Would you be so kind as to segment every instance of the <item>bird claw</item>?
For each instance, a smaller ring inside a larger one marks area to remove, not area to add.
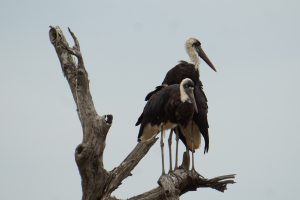
[[[205,177],[198,173],[195,169],[196,168],[192,168],[190,171],[191,176],[198,176],[203,179],[205,179]]]

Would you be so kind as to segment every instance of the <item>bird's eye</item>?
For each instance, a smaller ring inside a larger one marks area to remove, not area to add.
[[[194,89],[194,86],[192,85],[186,85],[184,86],[185,88]]]
[[[201,46],[201,43],[198,41],[197,41],[192,45],[197,46]]]

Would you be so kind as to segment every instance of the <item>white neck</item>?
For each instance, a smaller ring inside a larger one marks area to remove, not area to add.
[[[193,46],[189,44],[186,44],[186,51],[189,57],[190,57],[190,61],[193,65],[194,64],[196,70],[198,70],[200,64],[200,60]]]
[[[181,102],[185,102],[190,100],[188,95],[186,93],[183,87],[183,84],[180,84],[180,96]]]

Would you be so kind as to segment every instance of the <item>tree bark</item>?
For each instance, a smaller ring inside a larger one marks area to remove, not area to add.
[[[74,33],[68,29],[74,41],[74,46],[70,47],[59,26],[50,26],[49,36],[51,42],[55,49],[61,65],[62,70],[71,90],[76,106],[77,113],[82,127],[83,135],[82,142],[76,147],[75,154],[75,159],[81,176],[82,194],[82,200],[118,199],[111,196],[112,192],[117,189],[124,179],[131,175],[131,172],[158,139],[154,138],[146,142],[136,144],[136,146],[120,165],[108,172],[104,167],[103,158],[106,138],[113,121],[113,116],[110,114],[100,116],[96,111],[89,88],[89,83],[88,74],[85,67],[80,49],[79,42]],[[189,191],[193,191],[201,187],[210,187],[222,192],[226,189],[227,184],[233,184],[235,175],[230,175],[222,176],[211,179],[206,179],[201,176],[195,171],[189,171],[182,167],[166,175],[160,177],[158,182],[159,186],[149,191],[131,198],[131,200],[150,199],[179,199],[179,196]],[[182,166],[189,166],[184,162]]]

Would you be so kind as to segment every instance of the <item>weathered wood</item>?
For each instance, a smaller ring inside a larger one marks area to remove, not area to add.
[[[131,175],[131,172],[145,155],[157,140],[157,137],[142,143],[138,143],[132,151],[124,160],[120,165],[109,172],[104,168],[103,159],[106,138],[114,117],[110,114],[101,116],[96,112],[89,87],[89,83],[88,74],[85,67],[80,49],[79,42],[74,33],[69,29],[69,31],[75,43],[73,47],[70,47],[58,25],[54,27],[50,26],[49,36],[51,42],[55,49],[61,65],[62,70],[71,90],[76,106],[77,113],[83,130],[83,137],[82,141],[77,147],[75,151],[75,158],[82,180],[82,200],[118,199],[111,196],[112,192],[117,189],[124,179]],[[183,162],[182,167],[161,177],[158,182],[159,186],[149,191],[137,196],[130,198],[131,200],[152,199],[179,199],[179,196],[189,191],[193,191],[201,187],[210,187],[223,192],[226,188],[227,184],[233,184],[234,175],[221,176],[213,179],[205,179],[196,172],[187,170],[189,167],[189,160],[187,156]]]
[[[121,164],[110,172],[110,175],[108,179],[106,189],[104,195],[103,194],[104,199],[109,197],[112,192],[117,188],[126,177],[133,175],[130,173],[134,168],[147,153],[152,146],[157,140],[157,138],[153,138],[145,142],[138,143],[131,153],[127,156]]]
[[[128,200],[144,200],[167,199],[177,199],[183,194],[190,191],[194,191],[198,188],[205,187],[209,187],[217,190],[223,193],[227,188],[227,184],[231,184],[236,183],[232,180],[236,177],[234,174],[217,177],[210,179],[203,178],[202,176],[195,171],[189,171],[185,169],[180,168],[169,174],[159,178],[159,185],[163,185],[163,187],[158,187],[142,194],[133,197]],[[168,189],[169,188],[175,188],[175,190],[166,190],[166,185]]]
[[[75,102],[77,107],[77,111],[83,130],[83,142],[77,146],[75,153],[75,158],[82,180],[82,187],[83,195],[82,199],[99,199],[99,194],[103,193],[105,186],[105,182],[109,174],[103,167],[103,153],[105,146],[105,142],[107,134],[112,122],[113,116],[111,115],[103,116],[99,116],[96,111],[89,88],[88,74],[85,68],[78,40],[69,28],[69,31],[75,41],[75,46],[70,48],[62,32],[59,27],[50,27],[49,36],[50,34],[50,40],[56,51],[60,61],[63,72],[69,84]],[[73,57],[77,58],[77,64]]]

